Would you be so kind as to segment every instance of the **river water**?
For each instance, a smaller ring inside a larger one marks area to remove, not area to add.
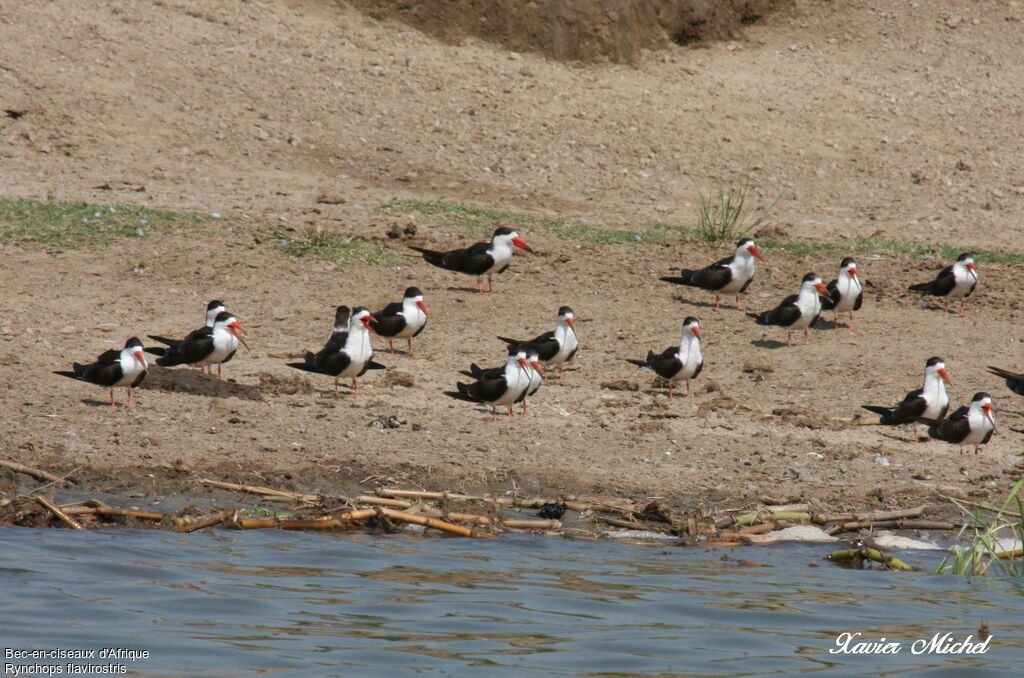
[[[194,535],[115,529],[85,532],[0,528],[0,626],[6,675],[37,675],[92,664],[91,676],[107,670],[143,676],[495,676],[499,677],[689,675],[699,676],[848,675],[1020,675],[1024,662],[1024,586],[1010,579],[843,569],[821,559],[832,546],[795,544],[738,548],[658,548],[524,536],[485,540],[224,530]],[[993,635],[985,655],[913,654],[912,642],[949,632],[956,641],[976,632],[983,619]],[[901,642],[897,655],[830,654],[842,632],[864,634],[856,640]],[[31,649],[95,651],[93,658],[11,656]],[[940,557],[931,552],[907,552],[904,559],[933,571]],[[771,567],[742,566],[741,558]]]

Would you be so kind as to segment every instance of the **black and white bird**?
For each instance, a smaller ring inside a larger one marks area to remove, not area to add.
[[[687,396],[691,395],[690,380],[696,378],[702,370],[703,366],[700,337],[700,327],[698,319],[694,317],[687,317],[683,322],[681,339],[678,347],[667,348],[660,354],[649,351],[645,361],[629,359],[628,362],[653,372],[668,383],[668,399],[674,399],[673,386],[678,381],[686,381]]]
[[[440,268],[476,277],[478,293],[483,294],[493,292],[492,275],[504,271],[511,262],[516,247],[533,253],[529,245],[513,230],[506,227],[499,227],[495,231],[490,241],[477,243],[467,248],[443,252],[412,246],[410,248],[422,254],[424,259],[429,263]],[[488,281],[488,291],[484,292],[482,282],[484,275]]]
[[[205,313],[205,326],[212,328],[218,314],[227,310],[222,300],[211,300],[207,305]],[[148,338],[159,342],[169,346],[177,344],[180,340],[172,339],[156,335],[148,335]],[[206,367],[201,364],[200,371],[206,372]]]
[[[370,327],[376,334],[388,338],[389,353],[394,354],[393,339],[398,338],[407,338],[407,353],[410,357],[414,355],[411,339],[419,335],[425,327],[429,313],[424,301],[422,292],[416,287],[410,287],[405,290],[403,301],[390,303],[382,310],[371,314]]]
[[[962,406],[947,418],[929,428],[930,437],[960,446],[961,455],[966,447],[973,445],[975,454],[979,453],[979,448],[989,442],[995,429],[994,413],[996,409],[989,394],[984,392],[979,392],[974,395],[969,406]]]
[[[522,416],[528,416],[527,399],[535,393],[543,383],[543,376],[538,353],[535,347],[529,344],[519,344],[517,349],[516,358],[524,358],[529,379],[528,387],[517,401],[522,404]],[[470,370],[460,372],[477,380],[493,379],[504,375],[505,366],[500,367],[484,369],[472,362]]]
[[[679,277],[661,277],[662,281],[699,288],[715,292],[715,310],[720,310],[720,294],[735,294],[736,308],[741,311],[739,295],[747,290],[755,274],[755,260],[764,258],[752,239],[746,238],[738,242],[734,254],[703,268],[695,270],[682,269]]]
[[[506,337],[497,337],[508,345],[519,344],[528,344],[536,348],[540,361],[549,367],[557,366],[559,370],[559,381],[563,381],[565,367],[576,355],[578,348],[578,340],[575,330],[574,312],[569,306],[563,306],[559,309],[556,324],[556,328],[552,331],[546,332],[528,341],[517,340]]]
[[[880,425],[910,425],[914,441],[918,441],[917,424],[922,423],[929,426],[936,424],[945,416],[949,406],[949,399],[945,389],[945,384],[952,384],[942,357],[932,357],[926,361],[923,387],[907,393],[903,400],[893,407],[887,407],[864,405],[863,408],[880,415]]]
[[[1024,395],[1024,374],[1020,373],[1016,373],[1000,368],[989,366],[988,368],[989,372],[1004,379],[1007,387],[1016,394],[1020,395]]]
[[[826,287],[829,296],[822,300],[822,310],[832,310],[834,314],[834,330],[839,330],[839,315],[844,312],[849,314],[848,330],[854,330],[853,312],[861,309],[863,300],[863,288],[858,274],[857,265],[854,259],[846,256],[841,262],[837,279],[830,281]]]
[[[192,332],[180,341],[169,340],[169,347],[147,347],[145,351],[161,357],[156,360],[157,365],[167,367],[185,364],[196,365],[201,367],[217,365],[218,377],[221,378],[221,365],[232,359],[240,343],[248,348],[243,338],[244,328],[230,312],[222,311],[216,317],[212,327],[203,327]]]
[[[357,307],[351,311],[348,306],[342,305],[336,308],[334,328],[324,347],[316,353],[307,352],[302,363],[288,363],[289,367],[305,371],[334,377],[334,394],[338,395],[339,379],[350,378],[354,395],[361,395],[357,379],[370,369],[384,369],[384,366],[372,360],[373,351],[371,346],[369,324],[372,317],[370,311],[363,307]]]
[[[762,325],[774,325],[787,328],[787,345],[791,345],[791,335],[794,330],[804,330],[804,344],[809,343],[809,334],[808,329],[819,317],[822,307],[821,297],[828,297],[828,292],[818,275],[812,272],[805,275],[802,279],[800,290],[798,294],[786,297],[775,309],[758,314],[752,313],[746,314]]]
[[[496,406],[503,406],[507,408],[509,417],[513,417],[513,405],[523,400],[530,385],[530,376],[525,347],[511,344],[508,348],[508,358],[506,364],[498,374],[487,370],[483,371],[477,381],[470,384],[457,382],[457,391],[444,392],[449,396],[463,401],[483,403],[491,407],[492,417],[496,417]]]
[[[929,282],[911,285],[908,289],[926,295],[943,297],[943,310],[948,313],[950,301],[960,301],[960,314],[964,312],[964,300],[974,292],[978,282],[978,275],[973,254],[969,253],[961,253],[953,265],[943,268],[935,279]]]
[[[114,401],[114,388],[123,387],[128,389],[127,405],[132,405],[132,389],[137,387],[147,376],[148,365],[143,353],[143,343],[137,338],[132,336],[121,350],[112,349],[104,352],[93,363],[85,365],[75,362],[72,371],[57,371],[55,374],[98,385],[110,389],[110,406],[115,409],[119,407]]]

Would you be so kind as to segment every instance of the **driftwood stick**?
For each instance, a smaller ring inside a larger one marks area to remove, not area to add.
[[[851,513],[832,514],[824,513],[815,514],[814,521],[819,524],[831,522],[845,522],[849,521],[868,522],[891,520],[903,518],[915,518],[921,516],[926,509],[926,505],[922,505],[914,508],[889,511],[882,511]]]
[[[776,523],[772,522],[765,523],[744,527],[739,530],[739,534],[747,535],[756,534],[761,534],[773,531],[773,530],[778,529]]]
[[[881,521],[866,521],[841,523],[841,531],[851,531],[866,528],[886,528],[919,529],[953,530],[960,529],[960,526],[948,522],[940,521],[908,520],[885,520]]]
[[[648,525],[634,520],[626,520],[604,516],[597,516],[596,518],[602,522],[613,526],[628,529],[645,530],[650,529]]]
[[[42,495],[39,495],[34,497],[39,504],[48,510],[62,522],[70,528],[78,530],[86,529],[78,522],[53,503],[50,499]]]
[[[527,519],[502,519],[502,525],[508,528],[526,529],[535,530],[556,530],[561,529],[562,525],[561,520]]]
[[[202,478],[199,481],[204,484],[219,488],[255,494],[283,497],[309,503],[315,503],[321,498],[316,495],[312,495],[278,490],[270,488],[237,484]]]
[[[12,461],[0,459],[0,466],[8,468],[16,472],[27,474],[39,480],[44,480],[53,483],[63,483],[72,484],[72,482],[48,472]]]
[[[811,515],[806,512],[798,512],[779,511],[775,512],[769,512],[772,520],[803,521],[811,521]],[[764,515],[757,512],[734,517],[736,526],[743,526],[755,524],[759,521],[764,519]]]
[[[355,503],[385,506],[394,508],[405,509],[411,508],[414,505],[410,502],[397,499],[388,498],[369,495],[361,495],[355,499]]]
[[[998,513],[1018,518],[1022,517],[1020,513],[1009,509],[1001,509],[998,507],[971,501],[964,499],[956,498],[942,494],[936,493],[939,497],[947,500],[974,507],[983,509],[991,512]]]
[[[423,499],[429,500],[452,499],[462,500],[473,499],[485,499],[481,497],[476,497],[459,493],[429,491],[409,490],[405,490],[390,488],[379,488],[375,494],[396,498]]]
[[[115,508],[103,505],[105,506],[83,506],[63,509],[69,515],[92,515],[111,516],[130,517],[138,519],[157,521],[164,519],[164,514],[136,510]]]
[[[217,525],[225,521],[233,515],[234,511],[225,511],[220,513],[199,521],[194,522],[180,527],[176,531],[180,533],[189,533]]]
[[[487,526],[492,523],[491,519],[487,517],[468,513],[443,511],[435,510],[423,510],[416,513],[432,518],[437,518],[448,521],[455,522],[468,522],[483,526]]]
[[[417,524],[460,536],[471,537],[476,535],[474,530],[442,520],[420,515],[383,507],[376,509],[381,515],[389,518],[403,522]]]

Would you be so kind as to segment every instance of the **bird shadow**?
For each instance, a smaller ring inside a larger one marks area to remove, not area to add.
[[[687,298],[677,294],[676,294],[672,298],[676,301],[697,307],[715,310],[715,304],[710,302],[699,301]],[[734,306],[730,306],[722,305],[719,310],[737,310]]]
[[[172,369],[156,367],[151,367],[146,379],[139,387],[141,389],[183,393],[208,397],[236,397],[244,400],[263,401],[263,395],[259,387],[220,379],[212,375],[200,373],[197,369]]]
[[[447,291],[462,292],[467,292],[479,295],[479,291],[474,287],[463,287],[451,286],[446,288]],[[485,294],[492,294],[496,292],[485,292]]]
[[[88,398],[86,398],[81,401],[84,405],[91,407],[102,407],[114,409],[110,407],[110,402],[105,400],[99,400]],[[119,403],[119,407],[126,407],[125,403]]]
[[[752,340],[750,343],[754,346],[761,348],[772,349],[776,349],[785,348],[789,346],[787,343],[769,339],[759,339],[757,340]]]

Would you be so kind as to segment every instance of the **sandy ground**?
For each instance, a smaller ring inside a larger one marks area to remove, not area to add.
[[[198,474],[334,493],[377,484],[662,496],[686,506],[722,507],[770,496],[837,506],[896,506],[939,491],[972,497],[999,496],[1020,473],[1020,404],[984,366],[1024,367],[1016,325],[1022,315],[1017,267],[981,264],[982,283],[965,316],[949,315],[903,290],[930,277],[942,263],[860,254],[862,276],[873,283],[854,332],[820,324],[808,346],[784,347],[784,332],[764,329],[732,308],[713,312],[708,295],[657,282],[670,269],[723,257],[732,246],[590,244],[557,238],[540,228],[526,236],[540,254],[519,256],[488,298],[464,291],[472,282],[410,258],[403,266],[344,265],[284,257],[267,232],[312,226],[379,238],[397,221],[417,223],[416,239],[388,245],[457,246],[473,238],[415,213],[398,217],[368,209],[396,198],[444,199],[625,227],[656,221],[693,225],[697,196],[718,184],[748,184],[765,202],[777,199],[775,232],[811,240],[873,235],[996,250],[1024,250],[1024,177],[1020,174],[1024,17],[1020,2],[938,2],[897,7],[887,2],[804,2],[745,28],[741,40],[647,52],[636,66],[564,64],[470,40],[446,46],[402,24],[375,21],[337,3],[264,0],[211,8],[205,2],[165,2],[7,3],[0,14],[0,170],[4,196],[129,203],[221,216],[183,234],[155,233],[96,251],[3,244],[0,370],[4,457],[78,475],[102,491],[149,496],[196,492]],[[206,300],[222,297],[250,330],[251,348],[226,366],[224,384],[185,369],[152,373],[134,408],[110,411],[103,390],[50,375],[136,335],[181,333],[200,325]],[[362,397],[330,394],[330,380],[291,371],[283,364],[322,343],[337,303],[381,307],[413,283],[424,290],[432,315],[414,358],[377,356],[390,369],[370,374]],[[443,397],[471,361],[498,365],[503,351],[494,334],[529,336],[552,328],[556,309],[565,303],[576,309],[582,351],[564,383],[543,386],[528,417],[492,422],[483,409]],[[1001,431],[977,458],[943,443],[911,444],[903,430],[842,424],[865,404],[891,404],[920,382],[923,362],[934,354],[947,359],[955,405],[986,389],[1000,408]],[[691,398],[669,402],[650,377],[624,361],[677,343],[681,319],[693,313],[702,319],[707,363]],[[745,303],[754,311],[772,307],[809,269],[831,279],[839,262],[769,251]],[[381,432],[371,422],[393,414],[406,423]],[[602,387],[620,379],[637,384],[636,392]],[[324,192],[345,201],[318,203]]]

